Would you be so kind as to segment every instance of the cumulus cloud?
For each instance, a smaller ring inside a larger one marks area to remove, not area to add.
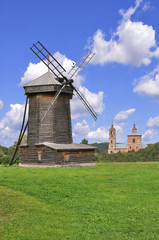
[[[18,104],[11,104],[10,107],[11,108],[10,111],[7,112],[5,116],[0,122],[0,136],[1,136],[0,140],[0,144],[7,146],[11,145],[16,140],[17,140],[23,117],[24,109],[24,105]]]
[[[104,108],[103,99],[104,92],[100,91],[97,93],[93,93],[88,90],[88,89],[83,86],[80,86],[79,89],[80,91],[84,96],[93,108],[97,113],[101,114]],[[78,96],[74,96],[72,100],[71,101],[71,109],[72,119],[74,120],[79,118],[82,117],[88,116],[89,113],[87,109],[86,109],[81,101]]]
[[[74,130],[75,136],[76,134],[79,135],[87,135],[88,134],[90,129],[88,124],[86,120],[81,121],[83,122],[79,122],[74,125]]]
[[[143,0],[136,0],[135,3],[135,7],[131,7],[127,10],[122,10],[124,9],[119,10],[119,12],[123,17],[124,20],[126,20],[130,19],[131,15],[133,15],[137,9],[140,5],[142,1]]]
[[[152,129],[147,130],[144,134],[143,133],[142,139],[144,142],[148,142],[152,140],[154,136],[154,135],[158,134]]]
[[[133,109],[130,109],[123,111],[118,112],[114,119],[114,124],[116,131],[116,137],[118,142],[119,142],[123,141],[122,136],[124,131],[123,130],[124,126],[127,125],[129,117],[134,113],[136,109],[135,108],[131,108]]]
[[[127,124],[128,118],[134,113],[136,109],[132,108],[133,109],[124,110],[126,111],[121,111],[116,115],[114,119],[119,126],[123,126]]]
[[[135,86],[133,90],[134,92],[139,94],[140,95],[145,95],[151,97],[159,97],[159,64],[153,71],[141,77],[140,79],[136,80],[135,81]]]
[[[87,134],[87,138],[92,141],[99,142],[104,142],[109,140],[109,130],[103,126],[101,127],[100,127],[96,130],[95,131],[91,131]]]
[[[154,117],[156,118],[151,118],[153,117],[149,118],[149,119],[146,126],[148,128],[152,128],[159,129],[159,116]]]
[[[123,139],[123,135],[124,131],[123,128],[124,126],[117,123],[114,123],[114,126],[116,130],[116,138],[117,142],[123,142],[124,140]]]
[[[48,71],[48,69],[44,63],[42,62],[37,63],[37,64],[30,62],[27,68],[27,69],[24,74],[22,78],[21,79],[20,86],[22,86],[35,79],[42,75]]]
[[[94,64],[99,64],[103,65],[103,64],[111,62],[115,62],[126,65],[129,64],[136,66],[141,66],[142,64],[147,65],[151,62],[151,57],[158,57],[158,49],[156,48],[155,31],[152,26],[149,26],[140,22],[133,22],[130,18],[135,12],[140,5],[142,1],[137,0],[134,8],[130,7],[127,11],[121,10],[119,11],[122,16],[122,19],[119,26],[117,28],[116,32],[114,32],[109,40],[105,40],[105,34],[99,28],[94,35],[92,40],[91,47],[92,51],[96,53],[96,54],[92,62]],[[154,52],[151,48],[155,48]]]
[[[42,62],[42,61],[38,63],[34,63],[30,62],[28,66],[26,72],[25,70],[23,77],[22,75],[21,81],[19,85],[22,86],[39,77],[48,71],[48,69],[46,65]],[[63,72],[61,71],[64,71],[59,69],[62,73],[69,78],[71,76],[66,73],[71,69],[74,62],[70,59],[69,59],[64,55],[57,51],[54,55],[54,56],[63,67],[66,71],[67,72]],[[82,76],[78,76],[75,81],[76,88],[77,87],[79,87],[81,83],[82,81],[83,83],[84,79]],[[58,75],[59,75],[59,72],[58,72],[54,69],[55,74]],[[57,68],[57,64],[55,61],[54,64]],[[50,63],[50,68],[52,68],[51,64]],[[51,59],[50,57],[50,61],[52,61]]]
[[[83,95],[87,100],[89,103],[97,113],[101,114],[104,108],[103,99],[104,92],[100,91],[98,93],[94,93],[90,91],[85,87],[82,84],[84,83],[85,79],[83,76],[79,75],[78,77],[74,78],[74,85]],[[29,63],[29,65],[26,70],[23,77],[21,78],[21,82],[20,84],[21,86],[35,79],[43,74],[48,71],[48,70],[44,63],[42,62],[36,64],[32,63]],[[89,113],[81,101],[78,96],[75,95],[71,101],[71,108],[72,120],[77,119],[81,117],[85,117],[89,115]],[[70,59],[69,59],[64,55],[59,52],[55,52],[54,56],[64,68],[66,71],[66,73],[62,73],[69,78],[68,71],[72,68],[72,64],[75,62]]]
[[[4,108],[3,107],[3,102],[4,101],[0,100],[0,109]]]

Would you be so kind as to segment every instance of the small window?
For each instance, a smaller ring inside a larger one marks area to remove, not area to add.
[[[131,149],[131,146],[128,148]]]
[[[133,139],[133,143],[135,143],[135,139]]]
[[[135,148],[138,149],[138,146]]]
[[[111,143],[113,143],[113,140],[111,140]]]

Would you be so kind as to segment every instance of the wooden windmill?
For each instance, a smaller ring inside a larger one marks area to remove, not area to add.
[[[27,145],[20,145],[21,153],[21,165],[24,166],[37,165],[65,166],[90,165],[94,164],[94,154],[95,148],[87,145],[72,143],[72,130],[71,123],[70,100],[75,92],[95,121],[97,118],[97,114],[79,90],[76,89],[73,84],[73,77],[78,75],[85,67],[94,55],[93,53],[86,51],[78,61],[77,63],[72,66],[71,70],[67,73],[65,69],[61,65],[39,41],[30,48],[48,68],[50,71],[29,83],[24,86],[25,92],[27,98],[25,108],[23,121],[17,146],[17,150],[27,127],[28,127]],[[27,104],[29,98],[29,116],[25,128],[24,126]],[[16,154],[16,150],[11,162],[12,165]],[[69,78],[65,75],[71,74]]]

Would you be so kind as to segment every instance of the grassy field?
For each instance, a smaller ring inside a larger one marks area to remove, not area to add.
[[[150,239],[150,240],[159,239],[159,162],[154,163],[98,163],[96,168],[47,168],[43,169],[11,167],[0,166],[0,240],[61,240],[65,239],[76,240],[80,239],[101,240],[106,239],[110,240],[141,239],[145,240]]]

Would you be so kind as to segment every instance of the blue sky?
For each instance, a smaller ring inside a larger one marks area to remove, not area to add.
[[[88,0],[75,1],[71,0],[67,1],[37,0],[28,1],[10,0],[5,1],[0,1],[0,74],[1,78],[0,97],[0,145],[10,146],[17,139],[22,119],[25,99],[24,92],[22,85],[36,78],[47,70],[29,48],[38,40],[45,45],[48,49],[61,63],[65,68],[69,68],[72,61],[77,61],[87,47],[97,54],[92,61],[77,79],[75,79],[75,84],[85,96],[98,113],[98,119],[96,123],[74,96],[71,103],[72,111],[72,129],[74,138],[74,142],[80,142],[82,138],[87,138],[91,142],[101,142],[108,141],[108,131],[110,126],[113,121],[117,131],[117,142],[127,142],[127,134],[131,132],[134,120],[138,129],[138,132],[142,134],[144,143],[153,143],[158,141],[159,127],[159,114],[158,110],[159,104],[159,19],[158,15],[159,9],[159,5],[158,1],[126,0],[112,1],[106,0],[92,1]]]

